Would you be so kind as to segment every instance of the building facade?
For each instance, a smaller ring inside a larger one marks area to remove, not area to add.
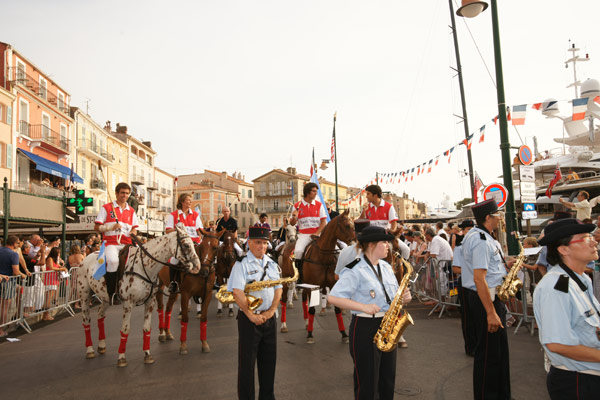
[[[178,187],[177,192],[177,196],[186,193],[192,195],[192,209],[200,209],[201,218],[206,228],[210,221],[216,222],[222,215],[222,209],[228,204],[228,200],[237,196],[234,192],[215,186],[213,182],[207,181],[200,183],[194,183],[184,186]],[[243,233],[240,228],[240,234]]]
[[[174,198],[174,182],[175,176],[157,167],[154,170],[157,189],[154,194],[158,204],[157,212],[156,213],[158,218],[166,220],[166,216],[174,210],[177,199]]]
[[[0,87],[0,184],[3,184],[5,178],[7,179],[9,188],[12,188],[12,176],[14,151],[13,140],[12,121],[13,105],[16,97],[4,88]]]

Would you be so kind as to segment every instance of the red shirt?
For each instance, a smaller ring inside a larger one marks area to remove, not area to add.
[[[298,211],[298,232],[301,234],[313,234],[317,232],[322,220],[328,218],[324,208],[321,203],[315,200],[311,203],[307,203],[304,199],[294,204],[294,208]]]
[[[139,226],[137,216],[133,208],[127,204],[124,210],[120,208],[116,202],[106,204],[101,208],[95,223],[98,224],[115,224],[117,218],[121,228],[118,230],[103,232],[103,238],[106,242],[106,245],[119,245],[118,238],[121,235],[120,244],[131,244],[130,232]]]
[[[388,229],[390,226],[390,222],[397,221],[398,219],[394,207],[389,203],[382,200],[378,206],[370,204],[366,212],[366,217],[371,221],[369,225],[379,226]]]
[[[202,222],[199,217],[199,213],[190,209],[187,215],[182,211],[178,209],[172,212],[169,216],[165,226],[166,229],[174,229],[176,224],[180,222],[183,223],[188,234],[194,243],[200,243],[201,240],[197,232],[198,229],[203,228]]]

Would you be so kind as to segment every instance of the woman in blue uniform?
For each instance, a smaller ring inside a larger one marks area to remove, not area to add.
[[[598,399],[600,395],[600,304],[593,294],[592,281],[584,272],[587,264],[591,261],[598,259],[597,244],[590,233],[596,227],[592,224],[584,224],[577,220],[573,218],[558,220],[545,228],[545,235],[538,244],[547,246],[547,261],[553,266],[538,284],[534,293],[534,311],[539,330],[539,338],[552,365],[547,376],[547,388],[551,399]]]
[[[354,389],[355,399],[393,399],[394,393],[397,348],[390,352],[381,352],[372,341],[380,325],[383,317],[398,290],[398,284],[391,266],[383,260],[389,250],[389,241],[394,240],[393,236],[386,233],[384,227],[370,226],[364,228],[358,236],[359,245],[362,251],[360,258],[347,265],[340,273],[340,277],[329,295],[329,302],[338,307],[352,310],[349,350],[354,363]],[[403,303],[408,303],[411,299],[409,290],[403,292]]]

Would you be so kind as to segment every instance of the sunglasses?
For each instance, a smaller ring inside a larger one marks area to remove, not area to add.
[[[582,242],[586,242],[584,243],[588,244],[594,240],[592,235],[587,235],[583,237],[583,238],[575,240],[570,241],[569,244],[577,243]]]

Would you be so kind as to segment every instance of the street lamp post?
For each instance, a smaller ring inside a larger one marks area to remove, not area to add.
[[[490,0],[491,5],[493,36],[495,63],[498,109],[498,116],[500,131],[500,144],[504,186],[507,188],[508,194],[506,205],[506,221],[507,241],[509,254],[513,255],[519,253],[518,237],[514,234],[517,232],[517,223],[513,187],[512,170],[510,154],[510,145],[508,135],[508,129],[504,89],[502,64],[498,17],[497,0]],[[462,7],[458,9],[457,15],[463,17],[471,18],[476,16],[487,8],[487,3],[481,1],[463,0]]]

